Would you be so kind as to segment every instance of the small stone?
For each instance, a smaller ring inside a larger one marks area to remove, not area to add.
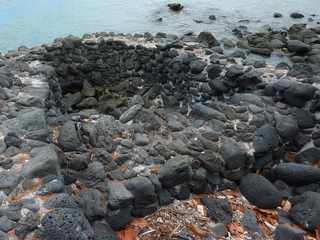
[[[274,18],[282,18],[283,16],[281,13],[275,12],[273,15]]]
[[[182,4],[178,3],[169,3],[168,6],[170,10],[177,12],[182,10],[184,6]]]
[[[211,20],[216,20],[216,16],[214,15],[210,15],[208,18]]]
[[[294,19],[299,19],[304,18],[304,15],[300,13],[296,12],[294,12],[290,14],[290,17]]]

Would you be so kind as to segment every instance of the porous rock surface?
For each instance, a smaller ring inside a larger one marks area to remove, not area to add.
[[[319,79],[319,31],[301,26],[292,26],[286,38],[276,31],[244,36],[237,45],[244,46],[246,41],[248,48],[242,54],[224,55],[219,43],[211,33],[205,32],[198,36],[185,35],[180,38],[169,34],[128,36],[98,33],[81,38],[70,36],[39,47],[30,49],[22,48],[0,57],[0,211],[1,217],[0,228],[4,236],[11,234],[11,239],[106,239],[116,239],[114,231],[123,228],[135,217],[141,217],[152,213],[160,207],[177,199],[186,199],[193,193],[213,192],[240,183],[240,189],[247,200],[261,208],[277,208],[283,198],[297,194],[289,218],[312,232],[319,223],[319,192],[319,168],[310,165],[318,162],[320,150],[320,132],[318,128],[320,104]],[[281,63],[270,72],[270,66],[244,59],[252,52],[264,55],[274,50],[273,45],[275,39],[290,51],[291,67]],[[232,211],[226,201],[203,198],[213,218],[223,222],[231,222]],[[289,196],[272,184],[276,181],[284,181],[291,189]],[[260,171],[263,176],[250,173]]]

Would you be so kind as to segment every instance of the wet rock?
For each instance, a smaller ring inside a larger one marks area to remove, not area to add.
[[[262,176],[254,174],[249,174],[243,178],[242,179],[240,185],[240,190],[241,192],[248,201],[254,205],[260,208],[270,209],[275,208],[281,204],[282,199],[282,195],[267,179]]]
[[[275,12],[273,15],[274,18],[282,18],[283,16],[281,13]]]
[[[299,131],[299,129],[297,123],[293,117],[289,116],[282,115],[276,112],[275,115],[276,124],[276,128],[280,136],[286,139],[292,139],[296,136]]]
[[[106,215],[107,207],[106,196],[105,196],[99,191],[95,189],[88,189],[86,190],[81,192],[78,197],[77,201],[87,219],[91,221],[95,219],[102,218]]]
[[[134,197],[131,192],[127,190],[123,183],[115,181],[110,181],[108,184],[108,206],[112,209],[118,209],[132,204]]]
[[[226,118],[224,114],[223,113],[216,110],[207,106],[202,104],[203,103],[195,103],[192,107],[193,113],[198,116],[207,120],[214,119],[220,120],[222,121],[226,121]]]
[[[320,193],[310,192],[305,192],[302,196],[298,196],[291,201],[292,203],[292,207],[289,213],[291,218],[298,224],[299,224],[303,226],[308,230],[312,230],[311,231],[315,230],[317,226],[320,222]]]
[[[52,211],[46,214],[41,221],[41,233],[42,239],[47,240],[59,240],[63,239],[76,240],[86,240],[93,239],[93,234],[94,236],[93,230],[84,215],[80,211],[76,209],[66,208],[60,208]]]
[[[171,10],[176,12],[181,11],[184,7],[182,4],[178,3],[169,3],[168,6],[170,9]]]
[[[310,163],[314,163],[318,161],[319,160],[320,148],[318,148],[312,143],[314,142],[309,142],[301,149],[300,150],[296,155],[296,161],[301,163],[305,162]]]
[[[318,182],[320,181],[320,169],[317,168],[310,165],[294,163],[282,163],[273,169],[275,170],[273,170],[277,179],[280,179],[291,185],[300,186]]]
[[[192,61],[190,64],[190,70],[192,74],[198,74],[202,72],[206,66],[207,65],[206,62],[205,62],[201,60],[194,60],[196,61]]]
[[[58,138],[58,141],[64,151],[74,151],[78,150],[81,145],[81,141],[80,141],[78,133],[76,127],[75,123],[72,121],[67,121],[62,127],[60,131],[60,134]]]
[[[93,223],[92,228],[93,226],[94,235],[94,239],[97,240],[116,240],[118,239],[117,235],[112,229],[107,222],[97,221]]]
[[[296,12],[294,12],[290,14],[290,17],[294,19],[299,19],[304,18],[304,15],[300,13]]]
[[[221,155],[224,160],[227,169],[232,170],[244,167],[246,163],[247,159],[247,153],[245,149],[238,142],[231,138],[225,138],[223,141],[221,149]]]
[[[60,208],[68,208],[79,209],[79,207],[77,203],[75,201],[73,197],[66,193],[62,193],[60,194],[54,195],[51,197],[49,199],[44,205],[45,207],[49,209]]]
[[[231,223],[233,216],[233,212],[230,204],[227,199],[210,198],[209,196],[204,196],[201,200],[204,205],[208,208],[208,216],[214,221],[220,223],[228,224]]]
[[[209,47],[219,46],[219,42],[217,40],[213,35],[212,33],[208,32],[202,32],[198,35],[197,39],[199,42],[204,44],[208,46]]]
[[[48,174],[59,175],[60,171],[60,167],[61,159],[60,154],[58,154],[59,149],[53,145],[48,145],[43,147],[35,148],[31,151],[31,157],[32,157],[24,166],[22,170],[22,174],[21,175],[27,178],[40,177],[42,177],[48,175]]]
[[[126,123],[133,119],[136,115],[142,108],[142,105],[138,104],[136,104],[131,107],[121,115],[119,120],[121,121],[119,122]]]
[[[214,15],[210,15],[208,18],[211,20],[216,20],[216,16]]]
[[[191,168],[192,158],[188,156],[177,156],[170,159],[161,167],[159,175],[159,179],[163,186],[168,187],[172,187],[178,185],[182,183],[187,182],[191,179],[191,175],[192,171]]]
[[[288,50],[291,52],[293,52],[299,54],[304,54],[310,51],[311,50],[311,46],[301,41],[297,40],[288,40],[287,45]]]

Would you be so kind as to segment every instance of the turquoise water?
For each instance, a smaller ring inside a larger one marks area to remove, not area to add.
[[[245,24],[255,30],[266,24],[270,24],[274,26],[282,26],[297,22],[306,22],[310,14],[317,14],[314,24],[320,20],[320,0],[180,0],[186,6],[181,13],[173,13],[167,10],[166,4],[171,1],[151,0],[0,0],[0,51],[4,52],[24,45],[28,47],[51,41],[55,38],[72,34],[81,36],[85,32],[109,31],[129,33],[142,33],[148,31],[154,33],[159,31],[180,34],[190,30],[197,32],[204,30],[212,31],[220,38],[229,35],[233,27],[240,24],[239,20],[249,19],[251,23]],[[306,15],[305,20],[292,20],[287,16],[294,11],[298,11]],[[272,16],[274,12],[281,12],[285,17],[281,19],[274,19]],[[209,21],[208,16],[212,14],[217,16],[217,21]],[[163,18],[163,22],[157,22],[156,18]],[[203,23],[195,23],[194,20],[203,20]]]

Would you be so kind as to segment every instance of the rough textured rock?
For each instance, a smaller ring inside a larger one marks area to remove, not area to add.
[[[177,156],[169,160],[161,167],[159,175],[159,179],[163,186],[168,187],[172,187],[188,181],[191,177],[191,166],[192,158],[188,156]]]
[[[22,176],[29,178],[37,177],[41,177],[45,176],[49,174],[53,174],[56,175],[60,173],[60,165],[62,160],[60,156],[62,154],[58,154],[58,150],[56,146],[52,145],[47,145],[47,146],[36,148],[33,149],[31,153],[32,158],[24,165],[22,172]]]
[[[93,239],[94,234],[92,229],[89,223],[85,217],[80,211],[76,209],[64,208],[60,208],[52,211],[46,214],[41,221],[42,239],[47,240],[59,240],[63,239],[78,240],[88,240]]]
[[[197,38],[199,42],[206,44],[208,47],[212,47],[220,45],[219,44],[219,43],[213,35],[212,33],[208,32],[201,32],[198,36],[198,38]]]
[[[260,208],[264,208],[269,209],[275,208],[281,204],[282,199],[282,195],[267,179],[262,176],[261,176],[254,174],[249,174],[243,178],[242,179],[240,185],[240,190],[242,194],[246,197],[248,201]]]
[[[236,169],[244,167],[246,163],[247,157],[247,153],[245,149],[237,142],[231,138],[225,138],[222,144],[222,158],[223,158],[227,168],[231,170],[232,169]]]
[[[221,199],[211,198],[207,196],[206,196],[201,199],[203,203],[208,209],[208,216],[216,222],[221,223],[227,224],[231,223],[233,216],[233,212],[231,206],[228,201],[227,199]]]
[[[304,240],[305,238],[305,232],[302,230],[296,227],[291,226],[288,224],[279,224],[274,233],[275,239],[276,240],[285,240],[289,239],[296,240]]]
[[[122,207],[128,206],[128,205],[132,204],[134,197],[130,191],[128,191],[124,184],[123,184],[120,182],[112,181],[108,183],[108,206],[113,209],[118,209]]]
[[[64,151],[74,151],[78,150],[81,145],[81,141],[80,141],[78,133],[74,122],[72,121],[67,121],[62,127],[60,131],[60,135],[59,136],[58,141]]]
[[[298,40],[289,40],[287,43],[287,47],[290,52],[294,52],[300,54],[306,53],[310,51],[311,49],[310,45],[307,44]]]
[[[106,215],[107,207],[106,196],[105,196],[99,191],[95,189],[89,189],[80,193],[77,199],[77,201],[82,209],[87,219],[91,221],[95,219],[102,218]]]
[[[280,179],[291,185],[300,186],[318,182],[320,181],[320,169],[309,165],[304,164],[292,163],[280,163],[275,169],[274,167],[274,172],[277,179]]]
[[[300,224],[309,230],[315,230],[317,226],[320,222],[320,193],[310,192],[305,192],[304,194],[295,198],[292,203],[293,205],[290,211],[290,216],[296,223]]]

